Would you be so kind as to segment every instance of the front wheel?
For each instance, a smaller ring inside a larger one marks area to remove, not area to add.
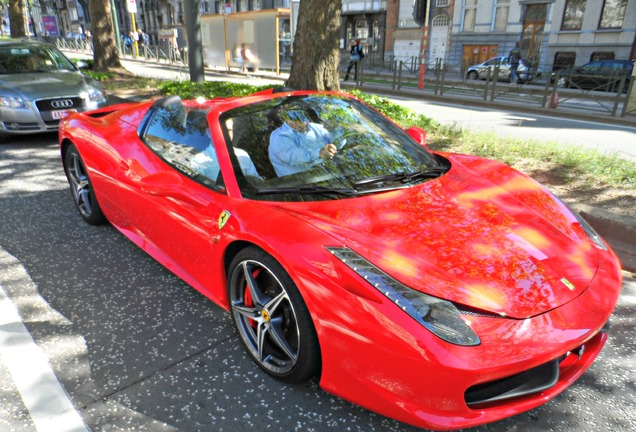
[[[245,348],[255,362],[271,376],[287,382],[301,382],[319,374],[320,366],[320,352],[315,329],[308,310],[297,288],[291,278],[275,259],[263,251],[255,247],[248,247],[237,254],[230,266],[228,285],[230,307],[233,320]]]
[[[479,76],[477,72],[473,70],[473,71],[468,72],[467,77],[469,79],[474,80],[478,79]]]
[[[92,225],[99,225],[107,221],[97,200],[85,166],[75,146],[71,144],[66,150],[64,158],[64,167],[65,173],[71,188],[71,192],[75,203],[83,219],[88,223]]]

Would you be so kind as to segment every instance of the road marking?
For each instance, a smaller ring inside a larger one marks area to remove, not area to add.
[[[88,429],[55,375],[44,352],[35,342],[23,323],[16,307],[0,284],[0,356],[10,373],[37,430],[43,432],[53,431],[66,432],[87,432]]]

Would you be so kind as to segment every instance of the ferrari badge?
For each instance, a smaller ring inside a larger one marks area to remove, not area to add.
[[[218,221],[218,225],[219,229],[222,229],[226,224],[231,216],[230,212],[229,212],[226,210],[224,210],[220,215]]]
[[[567,279],[565,277],[561,279],[561,281],[569,290],[574,291],[576,287]]]

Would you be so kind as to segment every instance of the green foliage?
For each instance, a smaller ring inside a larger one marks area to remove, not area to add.
[[[90,70],[83,69],[82,72],[83,74],[96,80],[102,82],[107,81],[113,79],[116,75],[115,73],[109,72],[97,72]]]
[[[271,85],[255,86],[247,84],[215,81],[208,81],[201,83],[197,83],[189,81],[168,81],[157,86],[159,91],[162,95],[178,95],[183,99],[194,99],[198,97],[203,97],[207,99],[211,99],[215,97],[230,97],[245,96],[253,93],[271,88]]]
[[[573,145],[566,145],[555,142],[544,142],[507,137],[502,137],[493,132],[470,132],[451,126],[441,128],[437,131],[438,137],[431,146],[437,150],[470,154],[498,160],[513,166],[519,159],[529,159],[545,164],[552,164],[566,169],[571,180],[587,177],[594,182],[602,181],[613,185],[636,186],[636,163],[626,159],[615,153],[604,153],[597,149]]]
[[[404,128],[415,126],[420,127],[430,133],[438,129],[439,123],[428,117],[422,114],[419,114],[410,109],[398,104],[393,103],[389,99],[379,96],[363,92],[356,89],[349,93],[358,98],[388,117]]]
[[[88,66],[84,69],[88,69],[92,70],[93,69],[94,61],[93,59],[86,59],[74,58],[70,58],[71,62],[75,64],[77,66],[80,61]]]

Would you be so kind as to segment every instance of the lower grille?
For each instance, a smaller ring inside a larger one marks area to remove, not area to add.
[[[539,392],[550,388],[557,383],[559,376],[559,361],[562,359],[557,359],[521,373],[495,381],[485,383],[470,387],[465,394],[465,400],[468,406],[505,400],[530,394]]]

